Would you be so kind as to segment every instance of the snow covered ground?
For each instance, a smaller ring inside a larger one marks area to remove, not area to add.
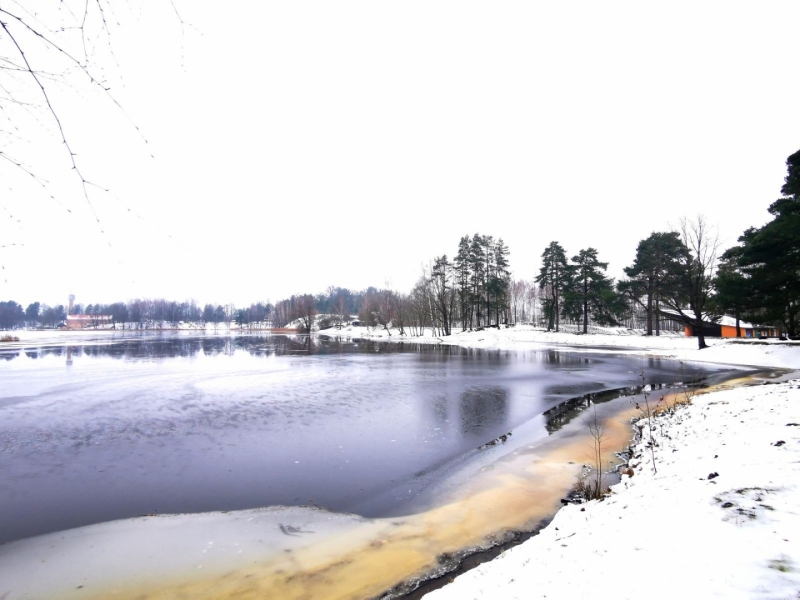
[[[448,336],[436,337],[429,328],[419,337],[408,335],[402,337],[396,329],[389,331],[379,328],[351,327],[323,330],[320,334],[333,336],[424,343],[440,343],[475,348],[487,348],[507,350],[523,350],[557,346],[569,346],[572,351],[610,352],[674,358],[679,360],[794,369],[800,369],[800,343],[792,342],[706,338],[709,347],[701,351],[697,349],[697,339],[688,337],[682,334],[664,333],[659,336],[646,336],[620,328],[609,328],[607,334],[577,335],[573,333],[546,331],[528,326],[460,332]]]
[[[733,389],[696,396],[690,405],[654,419],[655,465],[644,442],[639,443],[631,460],[634,476],[624,475],[605,500],[564,507],[538,536],[456,579],[453,583],[425,596],[433,600],[488,598],[588,598],[597,599],[648,598],[756,598],[771,599],[800,597],[800,379],[783,383]]]

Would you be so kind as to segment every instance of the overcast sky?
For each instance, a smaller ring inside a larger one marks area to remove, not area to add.
[[[800,2],[393,2],[225,2],[175,0],[183,26],[167,1],[130,0],[111,20],[113,59],[96,25],[88,50],[130,119],[81,78],[46,83],[84,176],[111,192],[89,188],[98,226],[47,112],[4,104],[0,150],[23,158],[37,176],[47,179],[46,190],[7,161],[0,161],[0,301],[63,303],[71,292],[84,304],[153,296],[240,305],[338,286],[360,289],[373,285],[407,291],[436,254],[454,255],[460,236],[477,232],[505,239],[516,278],[533,278],[545,245],[556,239],[572,254],[593,245],[616,278],[632,260],[639,239],[703,212],[727,248],[747,227],[768,221],[767,206],[780,195],[787,156],[800,148],[800,126],[797,36]],[[30,52],[44,70],[50,54]],[[8,53],[7,40],[0,39],[0,52]]]

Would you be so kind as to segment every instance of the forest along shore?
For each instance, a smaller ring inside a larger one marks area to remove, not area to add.
[[[800,587],[800,378],[778,383],[738,387],[693,396],[690,403],[637,423],[642,432],[622,479],[605,499],[564,507],[539,535],[455,579],[453,583],[425,596],[433,600],[476,598],[636,598],[646,591],[649,598],[796,598]],[[611,574],[615,574],[612,585],[597,585]]]

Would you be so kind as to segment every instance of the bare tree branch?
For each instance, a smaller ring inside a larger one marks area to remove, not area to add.
[[[97,223],[100,224],[100,220],[89,197],[87,186],[87,181],[82,174],[75,160],[75,156],[65,135],[61,121],[51,102],[47,92],[37,73],[32,67],[15,37],[8,28],[7,23],[0,21],[0,25],[19,52],[21,59],[24,63],[27,71],[31,76],[40,89],[45,102],[58,127],[62,142],[66,147],[72,166],[81,182],[84,197]],[[1,8],[0,13],[9,14]]]
[[[112,94],[109,88],[96,78],[86,65],[81,62],[59,44],[49,37],[44,35],[38,30],[32,27],[22,18],[0,7],[0,14],[5,14],[16,21],[29,32],[39,38],[48,46],[62,55],[88,77],[91,84],[99,88],[123,114],[147,145],[148,141],[139,127],[130,117],[119,102]],[[21,54],[26,68],[20,69],[34,75],[36,79],[41,72],[32,70],[21,48],[5,23],[0,22],[10,38]],[[103,24],[108,33],[107,24],[99,0],[96,0],[101,11]],[[39,80],[37,78],[37,84],[44,89]],[[113,57],[117,67],[116,57]],[[81,31],[85,30],[82,24]],[[84,53],[85,51],[85,40],[84,42]]]

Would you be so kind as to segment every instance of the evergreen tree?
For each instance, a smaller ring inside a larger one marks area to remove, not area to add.
[[[785,178],[785,182],[781,189],[781,194],[785,197],[789,198],[800,199],[800,149],[786,159],[788,173]]]
[[[612,279],[604,275],[609,263],[600,262],[597,257],[597,250],[593,248],[587,248],[572,258],[573,266],[572,286],[567,295],[566,304],[571,307],[570,311],[582,325],[584,335],[588,329],[589,314],[591,313],[594,321],[603,325],[614,325],[618,322],[617,318],[624,306],[614,288]]]
[[[494,274],[494,251],[493,253],[494,241],[493,236],[482,236],[480,239],[480,244],[482,255],[483,266],[482,268],[484,276],[481,298],[485,312],[485,322],[486,326],[491,326],[491,313],[492,309],[490,285]]]
[[[554,329],[559,332],[559,324],[560,304],[565,292],[571,288],[571,269],[568,264],[564,248],[557,242],[553,241],[547,246],[542,255],[542,266],[539,274],[535,280],[546,293],[546,298],[543,306],[548,322],[548,331]]]
[[[470,272],[470,239],[468,235],[462,237],[459,242],[458,250],[454,262],[454,267],[459,308],[462,326],[462,330],[466,330],[471,324],[471,295]]]
[[[507,323],[507,316],[505,313],[508,303],[508,295],[510,282],[509,259],[508,261],[509,252],[501,237],[492,247],[493,257],[493,270],[487,284],[489,296],[492,298],[492,304],[495,310],[496,319],[496,323],[499,327],[501,320],[500,312],[503,311],[504,315],[503,319]]]
[[[40,318],[41,306],[39,302],[36,302],[29,304],[25,311],[25,317],[30,327],[31,326],[35,326],[39,324]]]
[[[451,276],[452,268],[445,254],[440,257],[436,257],[431,268],[430,282],[429,286],[434,319],[438,322],[445,336],[449,336],[451,332],[452,310],[452,294],[448,292],[451,290]]]
[[[22,308],[22,306],[13,301],[0,302],[0,329],[12,329],[17,327],[23,323],[25,319],[25,313]]]
[[[742,248],[738,252],[737,262],[749,283],[749,301],[760,310],[760,315],[766,322],[781,323],[790,337],[795,338],[800,337],[800,150],[786,159],[788,173],[781,191],[786,196],[774,202],[768,209],[774,219],[760,228],[749,228],[739,239]]]
[[[476,327],[480,327],[482,323],[482,300],[487,278],[487,274],[485,270],[485,265],[483,248],[484,244],[484,235],[474,234],[470,243],[469,258],[471,273],[470,279],[472,311],[474,315],[475,323]]]
[[[675,268],[679,260],[685,253],[685,247],[678,231],[653,233],[647,238],[639,242],[634,263],[623,270],[630,279],[620,282],[617,286],[618,291],[645,308],[647,317],[646,335],[652,335],[655,315],[656,333],[660,333],[658,314],[661,297],[670,295],[670,290],[666,289],[667,283],[672,280],[670,270]]]
[[[749,279],[745,277],[738,263],[742,253],[740,245],[729,249],[722,254],[720,264],[715,278],[714,285],[715,292],[713,300],[716,311],[720,314],[731,312],[735,319],[736,337],[741,338],[740,320],[747,309],[752,296],[751,283]]]

